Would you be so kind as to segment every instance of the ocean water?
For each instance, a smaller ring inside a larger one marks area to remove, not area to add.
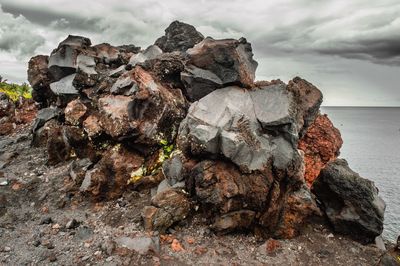
[[[400,233],[400,108],[333,107],[322,107],[322,113],[326,113],[336,127],[340,130],[344,143],[342,147],[340,157],[345,159],[349,162],[349,166],[363,177],[372,180],[379,189],[379,193],[386,203],[385,222],[383,236],[386,239],[393,242]]]

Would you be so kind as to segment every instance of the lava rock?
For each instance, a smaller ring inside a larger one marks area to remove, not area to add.
[[[88,108],[85,105],[81,100],[77,99],[68,103],[65,109],[64,108],[65,118],[66,122],[70,123],[72,125],[79,125],[82,123]]]
[[[83,158],[85,159],[76,160],[72,162],[69,168],[69,174],[73,181],[79,186],[80,186],[84,178],[86,173],[90,168],[93,164],[88,158]]]
[[[273,163],[274,167],[281,169],[288,169],[291,165],[299,163],[300,159],[295,140],[299,137],[287,127],[295,128],[295,124],[288,124],[296,114],[291,111],[292,99],[289,92],[282,86],[273,85],[253,90],[248,90],[237,87],[228,87],[214,91],[203,98],[199,101],[192,104],[185,119],[181,124],[178,139],[178,143],[182,150],[187,151],[194,155],[222,155],[237,165],[244,172],[250,172],[254,170],[263,170]],[[270,130],[272,126],[277,131],[287,130],[287,134],[278,134]]]
[[[383,228],[383,223],[385,207],[385,203],[378,195],[378,191],[373,182],[363,178],[350,169],[346,161],[342,159],[337,159],[326,166],[314,182],[312,188],[313,192],[321,203],[326,214],[335,231],[350,236],[350,237],[363,243],[370,243],[374,241],[375,237],[381,235]]]
[[[305,169],[305,173],[304,177],[310,187],[313,182],[318,176],[321,170],[325,167],[328,162],[333,161],[339,156],[341,147],[343,143],[339,130],[332,124],[327,115],[318,115],[312,124],[310,125],[305,134],[299,141],[298,148],[304,152]]]
[[[225,86],[236,85],[246,87],[252,87],[254,81],[257,62],[253,60],[253,55],[251,45],[243,37],[239,40],[230,39],[216,40],[208,37],[187,51],[188,57],[189,58],[184,71],[181,75],[182,80],[185,86],[186,94],[191,101],[195,101],[206,95],[211,91]]]
[[[105,153],[100,161],[90,170],[86,172],[84,179],[80,187],[80,191],[89,194],[98,199],[115,199],[121,196],[128,186],[128,181],[131,177],[131,175],[143,165],[144,159],[136,153],[128,150],[120,145],[113,146]]]
[[[133,67],[139,63],[145,62],[147,60],[153,59],[157,57],[158,55],[162,54],[162,50],[156,45],[151,45],[142,52],[139,53],[132,56],[129,61],[129,65],[130,65]]]
[[[187,197],[181,192],[175,189],[167,189],[155,195],[152,199],[151,202],[153,206],[147,206],[143,209],[142,213],[142,217],[144,221],[144,226],[146,230],[153,231],[165,232],[171,225],[186,218],[190,211],[190,203]]]
[[[161,37],[156,40],[155,45],[161,48],[162,51],[167,52],[171,52],[175,51],[184,52],[188,49],[193,47],[196,44],[200,42],[204,39],[204,36],[199,32],[191,25],[178,21],[173,21],[165,30],[165,35]]]

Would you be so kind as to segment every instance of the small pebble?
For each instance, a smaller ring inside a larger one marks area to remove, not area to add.
[[[53,223],[52,218],[51,217],[47,217],[43,219],[42,219],[40,223],[40,225],[45,224],[49,224]]]
[[[5,251],[3,252],[10,252],[11,250],[11,248],[7,246],[6,247],[5,246],[3,250]]]

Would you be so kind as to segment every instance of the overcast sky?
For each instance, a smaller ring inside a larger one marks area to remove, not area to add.
[[[218,38],[237,38],[244,36],[252,43],[255,57],[259,64],[257,75],[257,80],[281,79],[286,82],[295,76],[302,76],[317,86],[324,92],[324,105],[400,106],[400,0],[337,0],[331,1],[309,0],[218,0],[213,1],[201,0],[190,1],[186,0],[127,0],[123,1],[101,0],[73,1],[69,0],[0,0],[0,75],[16,82],[26,81],[26,69],[29,58],[37,54],[49,54],[68,34],[83,35],[90,38],[95,43],[108,42],[115,45],[126,44],[134,44],[144,48],[151,44],[164,33],[164,29],[175,19],[194,25],[203,35]]]

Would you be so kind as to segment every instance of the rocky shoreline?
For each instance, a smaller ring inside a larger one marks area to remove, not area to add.
[[[260,264],[319,265],[326,262],[335,265],[370,265],[396,263],[396,248],[387,254],[381,237],[385,206],[374,184],[351,170],[345,160],[337,158],[343,142],[338,131],[326,115],[320,115],[322,93],[309,81],[296,77],[286,84],[281,81],[255,81],[256,62],[253,58],[251,45],[245,38],[217,40],[203,35],[190,25],[175,20],[154,44],[143,50],[133,45],[115,46],[104,44],[92,45],[88,38],[70,35],[48,56],[35,56],[29,61],[28,78],[33,88],[33,97],[39,109],[32,123],[31,132],[27,127],[4,132],[5,137],[0,144],[2,160],[1,213],[0,220],[1,238],[11,240],[21,238],[19,245],[3,246],[4,263],[13,263],[98,264],[120,265],[139,264],[190,264],[197,260],[200,264]],[[3,117],[0,124],[13,123],[13,103],[2,96],[0,113]],[[34,231],[24,235],[24,226]],[[21,254],[28,249],[31,257]]]

